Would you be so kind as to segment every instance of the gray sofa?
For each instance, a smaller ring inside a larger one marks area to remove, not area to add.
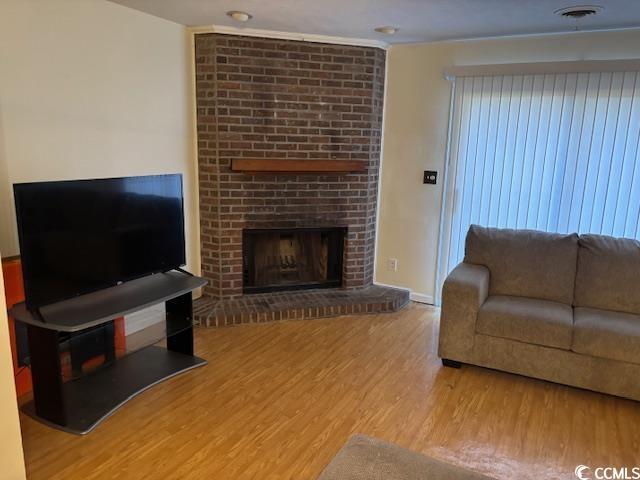
[[[449,274],[443,287],[439,345],[439,354],[445,366],[457,367],[462,363],[473,364],[633,399],[640,400],[640,241],[595,235],[555,234],[526,230],[508,230],[485,228],[473,225],[467,234],[464,261]]]

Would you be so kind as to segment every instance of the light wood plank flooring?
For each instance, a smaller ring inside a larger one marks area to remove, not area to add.
[[[196,337],[197,353],[210,361],[209,365],[165,382],[136,397],[86,437],[77,437],[50,429],[21,414],[29,480],[150,479],[314,479],[350,436],[358,431],[503,479],[541,479],[572,478],[575,465],[640,466],[640,403],[466,365],[460,370],[442,368],[436,354],[438,310],[414,303],[399,313],[239,326],[219,329],[198,329]]]

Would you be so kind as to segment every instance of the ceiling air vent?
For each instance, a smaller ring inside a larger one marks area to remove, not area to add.
[[[558,15],[566,18],[578,20],[584,18],[588,16],[595,15],[599,13],[604,9],[600,6],[590,5],[577,5],[574,6],[563,8],[555,11],[554,13]]]

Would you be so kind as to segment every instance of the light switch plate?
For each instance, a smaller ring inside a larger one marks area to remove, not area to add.
[[[423,182],[425,184],[434,184],[434,186],[437,182],[437,176],[438,172],[436,171],[424,171]]]

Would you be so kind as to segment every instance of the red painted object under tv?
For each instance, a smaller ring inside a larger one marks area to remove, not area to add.
[[[8,310],[16,304],[24,301],[25,297],[23,283],[21,263],[19,257],[12,257],[10,258],[2,259],[2,268],[4,280],[5,293],[7,308]],[[32,382],[30,370],[28,366],[20,366],[18,362],[18,351],[16,339],[15,323],[13,319],[9,316],[9,330],[15,381],[17,396],[19,397],[28,393],[32,390]],[[115,348],[117,356],[122,356],[125,352],[124,318],[115,319]],[[101,363],[101,358],[89,359],[84,365],[89,368]],[[68,376],[64,370],[70,368],[68,359],[61,359],[63,366],[63,376]]]

